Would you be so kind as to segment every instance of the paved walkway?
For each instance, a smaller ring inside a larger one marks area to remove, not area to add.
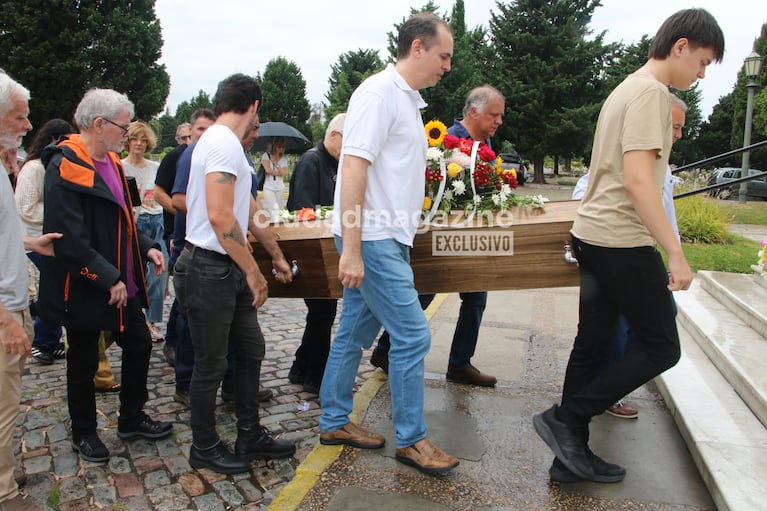
[[[262,373],[263,386],[274,390],[276,396],[262,407],[262,420],[274,433],[296,441],[298,449],[293,459],[255,462],[249,475],[223,476],[206,470],[194,471],[187,462],[191,438],[188,409],[173,401],[174,373],[162,357],[162,343],[155,344],[150,367],[148,412],[155,418],[174,422],[174,436],[157,442],[138,440],[124,442],[116,437],[118,398],[115,394],[97,394],[99,434],[113,454],[109,464],[82,462],[71,449],[64,362],[46,366],[29,359],[22,381],[22,400],[14,444],[29,478],[24,491],[43,508],[64,510],[189,510],[267,509],[274,511],[409,510],[596,510],[600,509],[686,511],[715,509],[663,402],[651,383],[628,397],[641,413],[637,422],[598,416],[591,431],[595,450],[611,460],[624,464],[630,473],[624,482],[614,485],[579,484],[562,486],[549,482],[547,472],[552,455],[532,430],[531,417],[557,400],[577,320],[577,288],[491,292],[474,364],[500,378],[494,390],[445,383],[444,371],[459,304],[458,295],[440,295],[429,312],[433,336],[432,348],[426,360],[426,418],[434,442],[460,458],[462,465],[445,477],[428,477],[395,461],[387,377],[371,368],[365,356],[358,372],[355,418],[387,435],[387,447],[374,452],[317,445],[318,398],[289,383],[286,377],[304,328],[305,305],[302,300],[270,299],[260,312],[260,320],[267,339],[267,354]],[[221,401],[217,411],[221,437],[232,444],[235,430],[233,408]],[[767,239],[767,226],[733,225],[731,231],[758,241]],[[107,351],[119,381],[120,351],[116,345]]]
[[[162,344],[155,344],[150,368],[148,412],[155,418],[175,422],[175,435],[160,441],[135,440],[124,442],[116,437],[117,395],[98,395],[99,434],[113,454],[109,464],[84,463],[71,451],[63,363],[46,366],[30,361],[23,377],[22,402],[17,439],[22,462],[30,478],[24,491],[45,508],[66,511],[98,509],[144,511],[254,509],[317,511],[406,509],[419,510],[515,510],[646,509],[692,511],[714,508],[664,404],[651,386],[638,390],[630,399],[642,412],[638,422],[600,417],[594,423],[595,450],[628,467],[627,481],[616,485],[577,484],[565,486],[549,483],[547,471],[552,455],[532,430],[531,417],[556,401],[576,322],[577,288],[491,293],[475,363],[500,378],[496,389],[483,389],[445,383],[444,370],[459,302],[457,295],[442,296],[432,311],[433,347],[427,359],[427,422],[434,442],[461,458],[461,465],[447,477],[428,477],[395,461],[387,377],[372,370],[365,356],[358,372],[357,419],[388,437],[386,448],[369,452],[317,445],[318,400],[287,381],[287,374],[303,330],[305,307],[302,300],[271,299],[260,312],[268,347],[263,372],[263,386],[274,389],[276,397],[262,407],[262,422],[275,433],[296,441],[299,449],[293,459],[256,462],[248,475],[222,476],[206,470],[194,471],[187,462],[190,443],[189,411],[173,400],[174,373],[162,358]],[[217,412],[222,438],[232,444],[235,430],[232,406],[221,403]],[[107,350],[119,379],[120,350],[116,347]]]

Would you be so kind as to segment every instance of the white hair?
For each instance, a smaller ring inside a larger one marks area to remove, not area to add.
[[[30,91],[14,80],[1,69],[0,70],[0,115],[4,115],[10,111],[13,106],[13,99],[27,101],[30,99]]]
[[[118,116],[125,111],[129,112],[129,117],[132,119],[134,115],[134,105],[126,95],[110,89],[101,89],[95,88],[86,92],[82,99],[78,105],[74,115],[75,122],[81,131],[88,131],[97,117],[101,117],[105,119],[111,120]]]
[[[343,134],[343,130],[345,121],[346,113],[339,113],[330,121],[326,129],[325,134],[325,139],[330,137],[331,132],[335,131],[339,133],[339,134]]]
[[[683,112],[686,113],[688,109],[688,107],[686,103],[674,93],[670,93],[670,102],[672,106],[676,104],[676,105],[680,107]]]
[[[472,107],[474,108],[477,113],[482,113],[489,102],[497,97],[505,101],[503,94],[498,89],[486,84],[475,88],[470,91],[467,97],[463,111],[464,117],[468,115]]]

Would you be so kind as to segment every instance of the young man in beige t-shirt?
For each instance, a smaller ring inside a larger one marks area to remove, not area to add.
[[[625,476],[625,468],[603,461],[588,448],[588,425],[590,420],[622,397],[677,363],[680,355],[671,291],[686,290],[692,279],[692,273],[662,206],[661,195],[672,139],[671,110],[668,85],[684,91],[705,75],[705,69],[713,60],[720,61],[724,52],[724,37],[715,19],[704,9],[687,9],[676,13],[666,20],[654,37],[647,63],[627,78],[612,92],[603,105],[595,132],[589,184],[571,231],[575,253],[580,265],[581,283],[578,330],[566,372],[561,403],[534,417],[536,431],[558,456],[549,473],[572,479],[608,483],[621,481]],[[622,313],[639,339],[638,346],[603,372],[601,367],[609,352],[617,319]],[[655,244],[662,246],[669,258],[668,274]]]

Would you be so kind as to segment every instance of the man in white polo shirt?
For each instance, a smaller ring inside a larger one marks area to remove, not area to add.
[[[399,31],[397,63],[364,81],[352,96],[348,109],[334,203],[333,231],[340,254],[339,277],[344,287],[343,306],[339,328],[327,362],[320,393],[323,413],[320,419],[320,442],[326,445],[345,444],[361,448],[381,448],[385,437],[360,427],[349,420],[353,398],[353,386],[363,349],[369,348],[382,325],[390,333],[389,372],[393,418],[396,431],[396,459],[427,473],[443,473],[459,465],[457,460],[429,442],[423,415],[424,385],[424,359],[430,347],[430,332],[415,289],[409,257],[422,207],[426,161],[427,141],[419,109],[426,106],[417,89],[435,86],[449,68],[454,46],[451,30],[443,20],[431,13],[419,13],[404,22]]]

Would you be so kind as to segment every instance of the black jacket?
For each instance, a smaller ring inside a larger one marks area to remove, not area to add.
[[[44,211],[43,232],[61,232],[63,237],[54,241],[55,257],[44,257],[41,272],[39,301],[44,317],[74,328],[122,332],[124,328],[122,310],[108,304],[110,287],[119,281],[126,282],[126,257],[132,258],[134,279],[139,290],[137,295],[145,309],[148,305],[142,256],[151,248],[161,249],[154,241],[136,230],[128,185],[118,154],[109,152],[109,157],[117,170],[126,206],[119,205],[103,179],[97,174],[92,160],[78,135],[72,135],[70,139],[44,149],[42,160],[46,168],[44,191]]]
[[[315,147],[303,154],[296,164],[290,180],[287,209],[291,211],[307,207],[315,208],[317,206],[331,206],[334,202],[334,194],[338,165],[338,161],[326,149],[323,142],[319,142]]]

